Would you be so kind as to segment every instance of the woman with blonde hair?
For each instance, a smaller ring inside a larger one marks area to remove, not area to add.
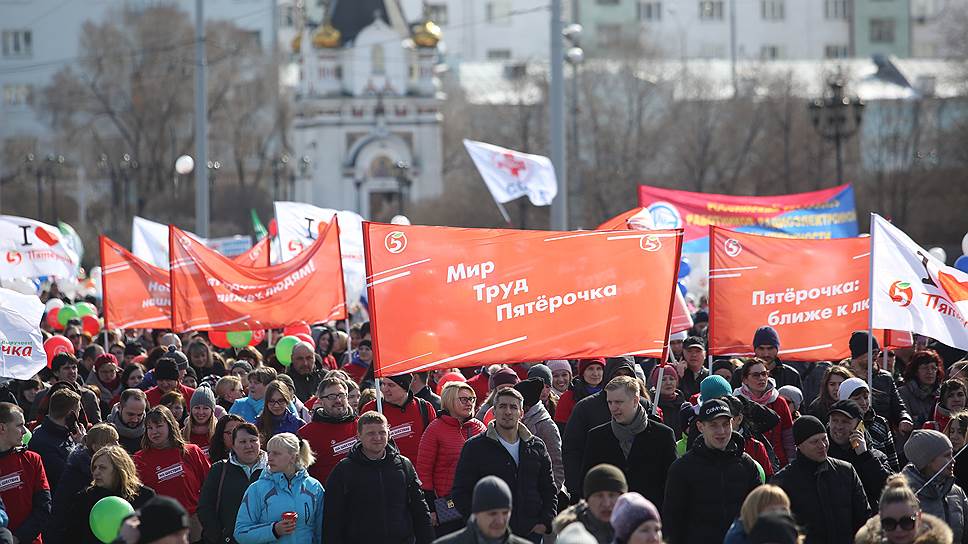
[[[156,494],[154,490],[142,484],[133,461],[127,452],[119,445],[110,445],[102,448],[94,453],[91,463],[92,480],[87,488],[74,497],[66,522],[66,535],[71,535],[64,540],[84,544],[96,544],[100,543],[91,530],[89,520],[91,511],[99,500],[109,496],[117,496],[130,503],[133,508],[139,508]]]
[[[790,501],[786,493],[780,487],[767,484],[758,487],[751,491],[741,506],[740,515],[734,522],[727,532],[722,544],[747,544],[749,540],[749,534],[761,514],[779,511],[790,512]]]
[[[245,492],[236,522],[234,537],[240,544],[265,544],[277,542],[292,542],[318,544],[322,539],[323,487],[320,482],[308,474],[307,467],[316,462],[309,443],[288,432],[274,435],[267,443],[268,465],[258,480],[251,484]]]
[[[214,394],[209,387],[198,387],[192,396],[190,403],[190,409],[182,430],[182,436],[186,442],[198,445],[207,456],[213,439],[218,419],[215,414],[216,403]]]
[[[921,511],[919,500],[903,475],[895,474],[888,478],[880,498],[878,514],[870,519],[856,534],[854,544],[951,544],[953,540],[952,532],[945,522],[939,518]]]
[[[244,396],[244,391],[242,381],[238,376],[231,375],[227,375],[222,377],[216,382],[214,390],[217,404],[223,408],[226,412],[230,411],[235,400]]]

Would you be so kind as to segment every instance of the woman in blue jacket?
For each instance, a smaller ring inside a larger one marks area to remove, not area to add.
[[[289,410],[293,403],[294,397],[290,389],[282,382],[277,380],[272,382],[267,386],[264,398],[265,404],[255,423],[260,432],[263,443],[268,443],[269,439],[277,434],[286,433],[294,434],[306,423],[294,414],[294,410]]]
[[[315,460],[308,442],[300,439],[292,433],[280,433],[271,438],[267,444],[268,466],[259,479],[250,485],[246,491],[238,514],[234,535],[239,544],[295,543],[320,544],[322,540],[323,488],[320,482],[309,475],[306,469]],[[292,512],[297,515],[292,520]]]

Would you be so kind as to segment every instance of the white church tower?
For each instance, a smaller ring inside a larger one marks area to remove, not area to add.
[[[409,203],[438,196],[442,193],[442,146],[439,84],[434,73],[441,33],[439,27],[422,14],[411,14],[417,19],[408,23],[397,0],[324,0],[322,21],[307,21],[292,45],[299,62],[299,84],[295,102],[292,131],[296,170],[295,199],[328,208],[355,210],[368,219],[387,222],[394,215],[407,212]]]

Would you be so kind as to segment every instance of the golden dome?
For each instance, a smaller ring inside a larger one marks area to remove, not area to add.
[[[299,53],[301,49],[301,41],[302,37],[301,33],[295,35],[291,42],[291,48],[293,53]]]
[[[326,22],[318,28],[312,37],[312,46],[318,49],[325,48],[338,48],[341,43],[341,34],[339,30],[334,27],[328,22]]]
[[[432,48],[436,47],[442,36],[441,30],[439,26],[429,19],[427,19],[416,28],[414,34],[414,42],[418,47]]]

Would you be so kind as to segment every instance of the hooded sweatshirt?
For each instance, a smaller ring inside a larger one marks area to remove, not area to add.
[[[329,416],[322,408],[318,408],[313,411],[312,420],[300,429],[296,434],[309,442],[316,457],[315,463],[308,468],[309,474],[320,482],[325,482],[335,465],[348,454],[357,441],[356,423],[357,419],[356,415],[350,410],[346,415],[339,417]]]

